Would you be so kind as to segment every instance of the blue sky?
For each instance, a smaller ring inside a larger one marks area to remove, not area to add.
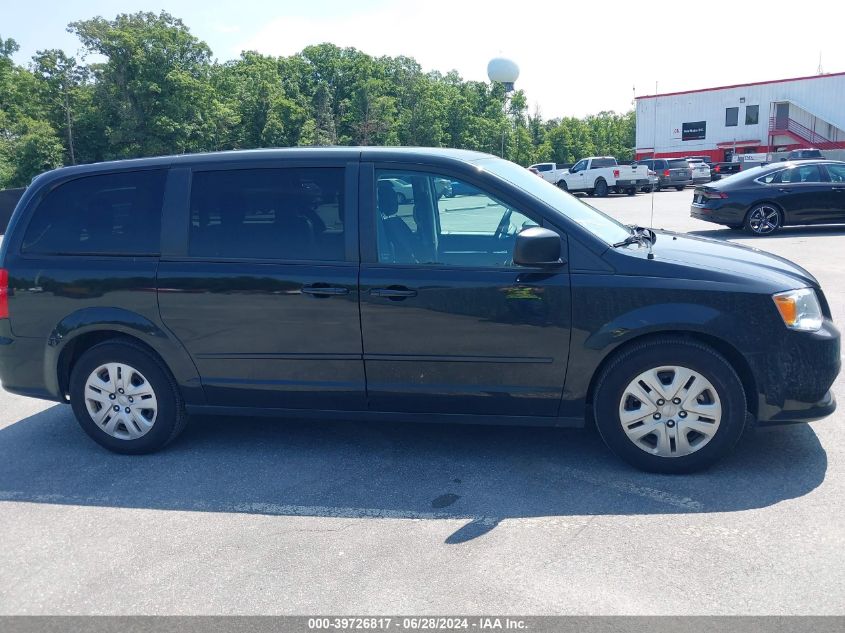
[[[237,0],[41,0],[0,0],[0,36],[14,38],[22,47],[15,60],[26,64],[37,49],[60,48],[77,55],[79,41],[65,30],[68,22],[100,15],[109,19],[121,12],[165,10],[182,19],[196,36],[208,43],[219,61],[235,58],[244,48],[274,55],[291,55],[309,44],[330,41],[342,46],[353,46],[373,55],[406,55],[416,58],[426,70],[457,70],[465,79],[486,80],[486,62],[500,53],[513,58],[522,70],[517,86],[525,90],[532,108],[537,105],[545,117],[591,114],[602,110],[630,110],[633,94],[653,94],[656,80],[662,92],[815,74],[821,52],[825,72],[845,71],[845,47],[841,46],[841,19],[819,19],[824,7],[809,19],[813,28],[790,31],[775,3],[719,3],[605,0],[600,3],[537,2],[532,4],[498,0],[405,0],[389,2],[382,0]],[[828,10],[842,13],[837,2],[831,1]],[[735,60],[716,64],[713,59]],[[672,53],[654,55],[655,49]]]

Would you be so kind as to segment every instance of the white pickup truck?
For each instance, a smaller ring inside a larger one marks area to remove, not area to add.
[[[543,178],[567,191],[573,192],[580,191],[603,198],[610,192],[634,194],[640,189],[649,185],[648,167],[641,165],[619,165],[614,157],[589,157],[581,160],[568,169],[558,169],[554,163],[542,163],[533,165]]]

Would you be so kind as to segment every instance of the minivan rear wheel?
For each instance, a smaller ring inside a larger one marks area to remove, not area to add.
[[[730,451],[742,435],[746,419],[746,401],[744,389],[736,372],[727,360],[712,348],[697,342],[668,337],[632,345],[611,361],[598,380],[594,396],[594,414],[597,427],[604,441],[615,454],[636,467],[647,471],[666,473],[688,473],[708,467]]]
[[[143,346],[127,339],[107,341],[94,346],[85,352],[74,365],[70,376],[69,387],[72,408],[81,428],[98,444],[118,453],[139,454],[157,451],[176,438],[184,428],[187,418],[183,402],[174,378],[161,359]]]

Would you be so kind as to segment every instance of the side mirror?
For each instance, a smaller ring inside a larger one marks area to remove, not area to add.
[[[575,172],[575,167],[573,166],[568,169],[569,173],[573,174],[577,172]]]
[[[516,265],[534,267],[550,267],[559,266],[564,263],[561,259],[561,239],[559,235],[551,230],[536,226],[522,230],[517,234],[513,252],[513,261]]]

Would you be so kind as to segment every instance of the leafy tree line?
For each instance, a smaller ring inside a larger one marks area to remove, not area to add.
[[[602,112],[591,117],[543,120],[539,110],[529,114],[525,93],[517,91],[507,100],[501,85],[463,80],[455,71],[423,73],[419,64],[410,57],[372,57],[353,48],[341,48],[327,43],[311,46],[290,57],[273,57],[245,51],[238,59],[219,64],[207,45],[192,35],[182,21],[164,12],[160,13],[119,14],[113,21],[100,17],[71,23],[67,29],[79,38],[87,54],[95,54],[104,62],[87,64],[55,49],[38,51],[24,68],[11,60],[18,47],[14,40],[0,38],[0,188],[25,185],[40,172],[63,165],[142,156],[246,148],[309,145],[405,145],[468,148],[494,153],[524,165],[541,161],[572,162],[584,156],[602,153],[630,159],[634,144],[634,113]]]

